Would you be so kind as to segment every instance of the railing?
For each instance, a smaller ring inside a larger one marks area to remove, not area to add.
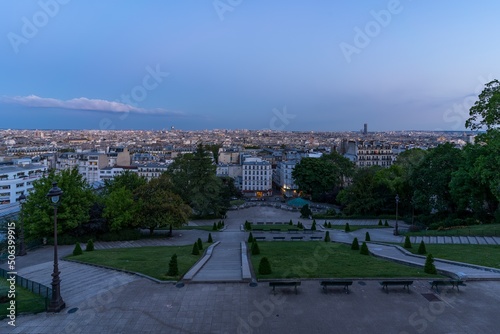
[[[18,275],[8,274],[8,271],[4,270],[5,269],[0,268],[0,276],[7,279],[8,278],[15,277],[15,281],[16,285],[25,288],[31,292],[45,298],[45,307],[47,310],[48,303],[52,295],[52,289],[44,285],[25,278]]]

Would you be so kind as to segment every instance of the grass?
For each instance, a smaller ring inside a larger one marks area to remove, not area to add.
[[[177,229],[173,229],[176,230],[202,230],[212,232],[217,232],[213,230],[213,225],[202,225],[200,226],[183,226]]]
[[[86,263],[102,265],[118,269],[141,273],[155,278],[161,280],[177,280],[189,270],[193,266],[203,253],[201,250],[199,255],[191,255],[193,245],[185,246],[167,246],[128,248],[98,250],[91,252],[84,252],[84,254],[77,256],[68,256],[67,259],[76,260]],[[178,264],[180,275],[175,277],[166,275],[170,258],[174,253],[177,254]],[[211,244],[203,243],[204,249]]]
[[[230,205],[233,206],[238,206],[242,205],[246,203],[244,200],[232,200],[231,202],[230,200]]]
[[[500,236],[500,224],[491,224],[489,225],[481,225],[463,226],[452,228],[445,230],[431,230],[416,232],[412,232],[406,233],[406,235],[415,236]]]
[[[427,253],[431,253],[434,258],[438,258],[461,262],[496,268],[500,268],[500,245],[453,245],[448,244],[444,245],[432,244],[425,244]],[[417,254],[419,243],[412,244],[412,248],[407,250],[413,253]]]
[[[435,275],[430,275],[423,272],[423,268],[408,266],[392,262],[371,256],[361,255],[358,251],[354,251],[347,245],[333,243],[315,242],[259,242],[260,254],[251,257],[252,264],[258,278],[262,279],[273,278],[366,278],[429,277],[442,277]],[[268,257],[271,264],[272,274],[268,275],[258,275],[258,264],[263,256]]]
[[[45,298],[33,293],[26,289],[16,285],[16,294],[15,298],[16,302],[16,310],[17,314],[26,313],[37,313],[44,312],[46,308],[45,305],[46,305]],[[0,305],[0,319],[5,318],[9,314],[7,308],[9,306],[8,302]],[[3,277],[0,281],[0,287],[5,288],[9,288],[8,282]]]
[[[394,228],[390,226],[370,225],[349,225],[350,229],[350,233],[351,232],[362,229],[368,229],[387,228]],[[332,227],[330,228],[325,228],[328,229],[341,230],[345,230],[345,225],[332,225]]]

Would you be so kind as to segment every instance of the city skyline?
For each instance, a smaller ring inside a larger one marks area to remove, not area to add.
[[[4,61],[0,65],[0,100],[1,128],[23,129],[156,130],[175,128],[185,130],[220,129],[238,129],[298,131],[359,131],[367,122],[369,131],[395,131],[412,129],[462,131],[469,109],[486,83],[500,76],[495,61],[500,54],[500,47],[494,41],[500,24],[496,18],[500,4],[486,0],[481,7],[468,2],[390,1],[375,1],[368,3],[343,3],[292,1],[285,5],[239,1],[218,0],[205,2],[185,1],[173,4],[156,1],[123,4],[117,1],[79,3],[66,0],[41,0],[37,2],[5,2],[0,5],[1,34],[0,50]]]

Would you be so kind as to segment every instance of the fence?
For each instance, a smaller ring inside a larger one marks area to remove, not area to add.
[[[52,295],[52,289],[44,285],[25,278],[21,276],[17,275],[8,274],[8,271],[4,270],[5,269],[0,268],[0,276],[4,278],[10,278],[13,276],[15,276],[16,285],[25,288],[31,292],[45,298],[45,307],[47,310],[48,302]]]

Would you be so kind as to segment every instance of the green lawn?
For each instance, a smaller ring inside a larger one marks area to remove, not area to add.
[[[37,313],[45,311],[45,298],[33,293],[26,289],[18,286],[16,286],[16,308],[17,314],[24,313]],[[9,305],[8,303],[0,304],[0,319],[5,318],[8,314],[7,308]],[[0,278],[0,287],[9,288],[8,282],[4,278]]]
[[[390,226],[370,225],[349,225],[350,229],[350,233],[351,232],[362,229],[368,229],[387,228],[394,228]],[[326,229],[345,230],[345,225],[332,225],[332,227]]]
[[[261,229],[265,231],[269,231],[272,229],[278,229],[281,231],[288,231],[288,229],[290,229],[303,230],[295,225],[284,224],[280,225],[263,225],[251,224],[252,230],[259,229]]]
[[[496,268],[500,268],[500,245],[462,245],[448,244],[444,245],[430,244],[425,245],[427,253],[431,253],[434,258],[438,258],[479,265]],[[412,244],[412,248],[407,250],[416,254],[418,249],[419,244]]]
[[[230,205],[233,206],[239,206],[245,204],[245,201],[243,200],[232,200],[231,202],[230,200]]]
[[[500,236],[500,224],[487,224],[485,225],[475,225],[457,228],[453,228],[446,230],[431,230],[416,232],[410,232],[405,235],[414,236]]]
[[[258,278],[288,278],[292,277],[303,278],[370,278],[423,277],[440,277],[435,275],[429,275],[423,272],[423,268],[418,268],[399,264],[371,256],[362,255],[357,251],[352,251],[348,245],[313,241],[315,242],[259,242],[260,254],[251,256],[252,264]],[[258,275],[258,264],[263,256],[268,257],[273,272],[269,275]]]
[[[68,256],[67,259],[75,260],[87,263],[102,265],[114,268],[140,273],[162,280],[177,280],[189,270],[194,265],[201,255],[191,255],[192,245],[186,246],[164,246],[150,247],[128,248],[97,250],[90,252],[85,252],[81,255],[75,256]],[[168,266],[171,257],[174,253],[177,254],[179,272],[180,276],[175,277],[167,276]],[[211,244],[203,243],[204,249]],[[200,254],[204,253],[201,250]]]
[[[199,226],[183,226],[179,228],[173,230],[202,230],[211,232],[215,232],[217,231],[213,231],[213,225],[203,225]]]

